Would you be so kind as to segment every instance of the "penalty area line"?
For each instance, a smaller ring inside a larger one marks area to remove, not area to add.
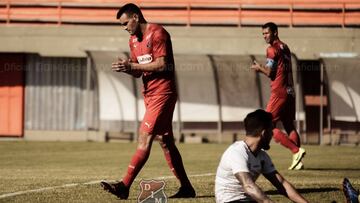
[[[15,196],[31,193],[35,193],[52,190],[58,189],[65,188],[73,187],[81,185],[89,185],[98,184],[103,180],[95,180],[97,181],[92,181],[84,183],[74,183],[66,184],[58,186],[45,187],[43,188],[28,190],[21,191],[10,193],[0,195],[0,199],[2,199]],[[189,177],[198,177],[213,176],[216,174],[214,173],[206,173],[202,174],[199,174],[189,175]],[[170,179],[177,178],[174,176],[160,176],[162,177],[150,178],[153,179],[162,179],[167,180],[165,179]]]

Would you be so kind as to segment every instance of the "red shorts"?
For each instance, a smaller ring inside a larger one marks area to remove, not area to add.
[[[276,122],[280,120],[283,121],[294,121],[295,119],[295,97],[291,95],[287,95],[286,97],[278,97],[277,95],[271,94],[270,99],[267,105],[266,110],[266,111],[271,113],[273,118],[273,122]]]
[[[140,132],[144,132],[153,135],[161,135],[172,134],[172,120],[176,102],[177,100],[177,95],[169,94],[171,95],[160,95],[150,96],[144,97],[145,108],[146,108],[145,114],[140,127]]]

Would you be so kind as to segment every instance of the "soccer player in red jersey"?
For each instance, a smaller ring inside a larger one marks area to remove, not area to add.
[[[295,115],[295,94],[293,86],[293,82],[291,60],[291,52],[287,45],[278,38],[278,29],[275,23],[270,22],[262,25],[262,33],[265,40],[269,45],[267,49],[267,60],[265,65],[259,64],[255,60],[251,68],[268,76],[271,80],[271,95],[266,110],[272,114],[273,118],[274,127],[278,121],[281,121],[289,137],[280,130],[278,128],[274,128],[273,132],[273,139],[277,142],[291,150],[293,154],[293,160],[289,170],[298,170],[303,168],[302,158],[305,156],[305,150],[300,147],[300,139],[294,125]]]
[[[179,179],[181,186],[178,192],[169,198],[191,198],[196,196],[195,192],[188,178],[184,168],[181,156],[175,144],[172,128],[172,119],[175,106],[177,99],[177,94],[175,82],[175,67],[171,41],[169,33],[161,26],[156,24],[148,23],[145,19],[139,7],[130,3],[123,6],[117,13],[117,18],[122,26],[130,35],[129,43],[131,56],[129,60],[121,59],[112,64],[113,71],[126,73],[138,78],[142,76],[143,84],[143,94],[146,111],[142,123],[141,123],[137,149],[131,160],[126,173],[121,182],[115,183],[110,183],[102,180],[101,185],[104,189],[122,199],[127,199],[131,185],[137,175],[148,159],[151,149],[152,143],[154,139],[158,140],[164,152],[165,157],[170,168],[176,177]]]

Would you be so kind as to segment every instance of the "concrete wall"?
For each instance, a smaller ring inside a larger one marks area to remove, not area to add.
[[[57,56],[86,57],[85,50],[101,50],[128,51],[128,34],[119,26],[73,26],[49,27],[41,26],[37,27],[11,26],[0,26],[0,52],[27,52],[38,53],[44,56]],[[267,46],[261,36],[261,29],[249,27],[243,28],[233,27],[169,27],[167,29],[172,36],[174,50],[175,54],[208,54],[231,55],[263,55]],[[299,59],[317,59],[321,53],[334,53],[343,52],[360,54],[360,29],[352,28],[280,28],[279,32],[281,39],[287,43]]]

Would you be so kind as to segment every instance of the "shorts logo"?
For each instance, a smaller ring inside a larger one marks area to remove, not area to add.
[[[137,199],[137,202],[140,203],[167,203],[167,197],[165,193],[164,194],[165,183],[164,181],[158,180],[141,180],[140,185],[141,191]]]
[[[143,123],[149,128],[151,127],[151,124],[147,122]]]
[[[289,87],[286,88],[287,94],[292,96],[295,97],[295,93],[294,88],[289,86]]]
[[[137,59],[139,64],[147,64],[151,62],[152,62],[153,59],[151,55],[149,54],[144,54],[146,55],[138,56]]]

